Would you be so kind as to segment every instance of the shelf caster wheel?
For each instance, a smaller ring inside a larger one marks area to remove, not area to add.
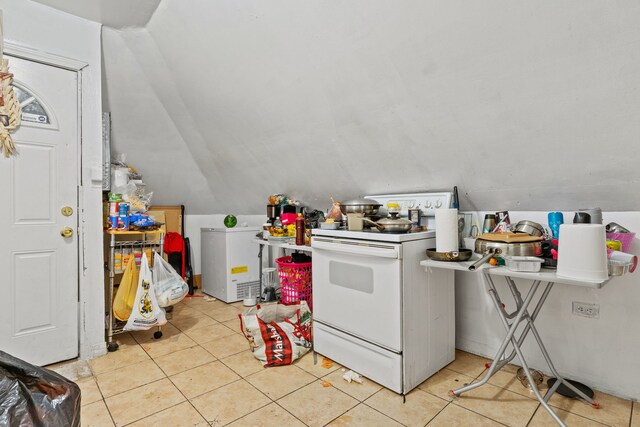
[[[595,401],[591,403],[591,406],[595,409],[600,409],[601,407],[600,403]]]
[[[119,346],[120,345],[116,342],[110,342],[112,343],[108,343],[107,348],[108,352],[113,352],[117,350],[118,350]]]
[[[154,339],[160,339],[163,335],[162,331],[155,331],[153,335]]]

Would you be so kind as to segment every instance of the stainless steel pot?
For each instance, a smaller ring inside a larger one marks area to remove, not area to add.
[[[366,216],[371,216],[377,214],[379,209],[382,205],[378,202],[371,199],[359,198],[346,201],[340,203],[340,208],[341,212],[345,215],[349,213],[362,213]]]
[[[509,243],[485,240],[478,238],[475,243],[475,253],[481,254],[484,256],[475,263],[470,266],[468,270],[473,271],[480,266],[485,263],[491,258],[495,256],[503,257],[506,256],[542,256],[542,241]]]
[[[538,223],[532,221],[524,220],[518,222],[513,229],[517,232],[521,232],[529,234],[533,236],[540,237],[544,236],[545,232],[544,227]]]
[[[413,227],[413,223],[407,219],[399,218],[397,213],[392,213],[391,217],[382,219],[376,222],[369,219],[365,217],[362,221],[375,225],[377,229],[381,232],[386,233],[394,233],[398,234],[407,232]]]

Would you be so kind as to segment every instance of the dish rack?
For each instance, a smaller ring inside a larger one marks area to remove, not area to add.
[[[155,249],[159,254],[163,254],[165,230],[143,231],[123,231],[107,230],[105,232],[107,237],[108,251],[109,256],[105,267],[108,277],[107,283],[106,312],[107,351],[112,352],[118,350],[119,344],[113,341],[113,336],[122,332],[126,322],[120,321],[115,318],[113,311],[114,288],[116,287],[116,278],[121,278],[124,271],[124,257],[121,258],[121,267],[116,271],[116,254],[119,250],[122,254],[125,249],[130,249],[130,255],[129,262],[136,262],[134,251],[140,250],[141,255],[147,253],[148,259],[150,266],[153,261],[153,257],[148,255],[148,251],[152,254]],[[157,330],[154,334],[154,338],[158,339],[162,337],[161,327],[158,325]]]

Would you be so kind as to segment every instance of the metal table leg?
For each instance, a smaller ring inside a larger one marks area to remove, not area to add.
[[[563,422],[548,404],[549,400],[561,383],[575,392],[588,403],[597,408],[599,405],[559,375],[553,364],[537,330],[534,326],[534,322],[540,311],[553,286],[553,282],[546,283],[544,290],[534,309],[533,314],[529,314],[528,308],[541,283],[535,280],[524,301],[513,279],[506,277],[507,284],[516,304],[516,311],[508,313],[498,294],[495,284],[489,274],[485,272],[483,278],[503,324],[507,334],[486,373],[480,381],[450,392],[450,396],[456,396],[485,384],[492,376],[513,359],[517,354],[525,374],[530,384],[535,384],[525,359],[520,348],[529,332],[532,333],[551,371],[556,376],[557,381],[547,392],[543,398],[536,386],[532,388],[535,395],[545,409],[560,426],[566,427]],[[516,338],[516,332],[521,322],[526,322],[520,336]],[[505,358],[505,351],[510,343],[513,348],[511,354]]]
[[[107,341],[107,350],[111,352],[118,350],[118,343],[113,342],[114,316],[113,311],[113,305],[114,293],[115,279],[114,260],[115,254],[116,236],[111,233],[110,238],[108,267],[109,283],[109,291],[108,316]]]
[[[263,255],[264,245],[260,244],[259,245],[259,252],[258,256],[259,262],[259,294],[256,300],[257,302],[261,302],[262,300],[262,296],[263,288],[262,290],[263,274],[263,270],[262,272],[263,266]]]

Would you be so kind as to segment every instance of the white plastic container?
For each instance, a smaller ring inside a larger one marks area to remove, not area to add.
[[[559,245],[558,255],[557,276],[592,282],[601,282],[607,280],[609,276],[607,259],[605,227],[599,224],[561,224],[560,229],[561,239]]]
[[[608,261],[609,273],[612,276],[621,276],[629,272],[633,265],[633,263],[625,261],[613,260],[611,259]]]
[[[530,256],[504,256],[506,266],[509,270],[519,272],[538,272],[541,268],[541,264],[545,261],[541,258]]]
[[[327,230],[337,230],[340,226],[341,225],[340,222],[335,222],[331,223],[325,222],[321,222],[319,223],[320,229]]]

